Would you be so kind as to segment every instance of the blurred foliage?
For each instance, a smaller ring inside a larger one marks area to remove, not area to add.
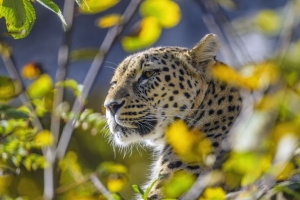
[[[77,130],[66,155],[59,163],[61,174],[56,192],[60,199],[105,199],[92,182],[90,176],[95,175],[112,194],[114,199],[123,199],[122,195],[128,197],[129,185],[141,181],[140,175],[146,167],[146,160],[134,155],[121,163],[122,158],[112,162],[114,155],[105,142],[102,134],[108,131],[105,125],[105,116],[91,109],[85,108],[78,114],[70,111],[70,103],[63,101],[53,110],[53,96],[59,86],[69,90],[83,103],[87,101],[80,96],[84,86],[71,79],[56,83],[37,63],[28,63],[22,67],[21,76],[31,83],[24,90],[20,81],[8,76],[0,76],[0,199],[32,199],[41,196],[42,169],[48,166],[41,148],[47,148],[58,141],[48,129],[38,130],[32,121],[38,118],[46,128],[49,124],[49,116],[58,116],[63,124],[76,117]],[[221,64],[214,66],[213,71],[214,77],[229,84],[237,86],[250,93],[253,100],[253,118],[257,121],[239,132],[244,136],[234,136],[230,140],[232,150],[221,168],[210,172],[211,182],[198,200],[216,200],[225,199],[226,192],[218,184],[232,190],[245,186],[251,189],[239,196],[245,198],[251,196],[255,191],[254,183],[265,176],[271,176],[278,181],[283,181],[299,173],[300,157],[299,139],[300,121],[300,56],[300,38],[293,38],[280,48],[269,58],[254,64],[246,64],[237,69]],[[139,8],[140,19],[127,35],[120,39],[123,49],[128,52],[139,50],[155,44],[164,29],[176,26],[181,20],[181,11],[178,4],[171,0],[143,0]],[[166,137],[178,156],[186,162],[211,167],[216,159],[212,153],[212,145],[202,132],[189,130],[182,121],[176,121],[166,132]],[[284,9],[263,9],[247,17],[233,19],[232,26],[238,32],[255,31],[267,37],[281,37],[284,32],[295,28],[299,22],[300,1],[291,1],[292,10],[296,16],[293,20],[293,24],[286,23],[284,16],[291,11]],[[27,37],[36,19],[33,1],[21,0],[0,0],[0,16],[5,19],[8,33],[17,39]],[[102,29],[123,25],[128,20],[118,13],[109,13],[108,9],[118,4],[120,0],[76,0],[81,14],[97,14],[104,11],[108,12],[97,20],[95,25]],[[197,178],[183,171],[179,171],[163,185],[164,194],[170,199],[177,198],[189,189]],[[72,62],[104,55],[99,49],[74,49],[70,56]],[[283,192],[299,199],[296,185],[278,185],[274,187],[274,193]],[[12,106],[8,103],[23,93],[30,97],[34,110],[26,103],[19,107]],[[35,0],[39,3],[57,14],[65,27],[65,21],[59,8],[50,0]],[[151,189],[161,178],[157,178],[144,190],[136,184],[132,187],[143,199],[147,199]],[[217,0],[213,1],[227,10],[238,10],[238,4],[232,0]],[[0,40],[0,52],[3,57],[9,57],[12,53],[12,48]],[[251,132],[251,137],[247,137],[246,131]]]

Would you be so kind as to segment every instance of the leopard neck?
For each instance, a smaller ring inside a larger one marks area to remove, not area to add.
[[[242,105],[241,98],[238,89],[232,86],[226,84],[214,79],[212,79],[209,84],[207,89],[203,100],[199,106],[197,110],[193,111],[187,118],[194,119],[186,122],[189,128],[198,130],[204,133],[212,142],[213,147],[218,151],[221,142],[228,133],[233,124],[238,116]]]

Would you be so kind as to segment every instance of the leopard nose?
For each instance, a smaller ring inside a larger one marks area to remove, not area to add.
[[[125,100],[124,100],[121,102],[114,101],[105,103],[104,106],[108,109],[109,109],[112,115],[115,116],[115,115],[120,108],[125,104]]]

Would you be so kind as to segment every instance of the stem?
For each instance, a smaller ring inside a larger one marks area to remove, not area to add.
[[[55,199],[55,188],[59,181],[59,174],[53,172],[56,167],[55,159],[56,143],[58,142],[60,126],[60,118],[58,114],[57,116],[56,110],[57,106],[63,101],[64,88],[55,86],[55,91],[53,101],[52,113],[51,118],[51,125],[50,130],[55,140],[54,144],[50,147],[44,149],[44,154],[49,165],[44,171],[44,195],[43,199],[48,200]],[[74,0],[65,0],[64,8],[63,13],[65,19],[68,25],[68,29],[64,32],[62,44],[58,52],[58,64],[59,66],[56,73],[56,82],[60,82],[64,80],[66,75],[67,69],[68,64],[69,66],[69,54],[71,43],[72,29],[74,10],[74,4],[75,4]]]
[[[93,172],[90,176],[90,180],[92,181],[94,185],[99,191],[100,192],[109,200],[113,200],[113,198],[110,193],[105,187],[102,183],[98,178],[96,174],[94,173]]]

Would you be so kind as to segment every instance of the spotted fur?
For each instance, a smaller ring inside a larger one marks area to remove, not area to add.
[[[220,62],[215,59],[219,46],[219,41],[217,36],[213,34],[208,34],[192,49],[173,47],[164,47],[152,48],[142,52],[127,57],[117,68],[111,82],[111,87],[105,101],[107,121],[114,140],[117,145],[124,146],[138,142],[142,142],[154,147],[159,155],[154,165],[150,179],[150,183],[160,175],[164,178],[159,180],[150,192],[149,199],[159,199],[163,198],[161,190],[164,181],[170,178],[177,170],[183,170],[198,175],[204,170],[203,166],[195,164],[193,165],[184,162],[173,152],[172,148],[167,142],[165,138],[165,131],[175,120],[180,119],[184,121],[190,129],[202,130],[211,141],[214,148],[214,153],[218,156],[221,150],[221,142],[228,133],[232,125],[239,114],[241,107],[241,98],[237,89],[233,87],[220,82],[212,77],[212,67]]]

